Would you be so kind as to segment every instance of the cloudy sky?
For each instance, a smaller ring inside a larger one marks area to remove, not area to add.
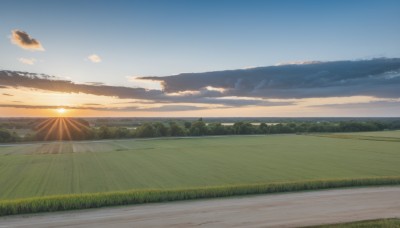
[[[344,116],[399,116],[400,108],[400,1],[371,1],[352,0],[340,1],[222,1],[95,1],[2,1],[0,11],[1,20],[0,35],[0,116],[50,116],[59,115],[56,110],[62,107],[69,116]]]

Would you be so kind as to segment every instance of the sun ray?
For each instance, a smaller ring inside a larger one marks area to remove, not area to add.
[[[66,123],[67,120],[68,122],[68,118],[66,121],[63,117],[62,122],[62,123],[65,129],[66,134],[68,138],[68,140],[70,140],[71,142],[72,139],[69,127],[68,126]]]
[[[49,137],[53,132],[56,127],[57,127],[59,120],[60,119],[56,119],[56,120],[52,125],[45,137],[44,140],[47,141]]]
[[[56,118],[51,118],[44,120],[39,123],[35,125],[35,129],[37,136],[41,137],[44,141],[51,140],[56,140],[60,141],[67,140],[71,141],[75,138],[81,138],[85,136],[81,134],[86,132],[89,127],[78,120],[72,118],[62,117],[58,117]]]
[[[81,129],[74,123],[72,119],[67,119],[66,121],[75,129],[80,132],[82,132],[82,129]]]
[[[77,121],[73,119],[71,119],[70,122],[71,125],[76,127],[77,128],[79,132],[83,132],[84,129],[88,129],[89,127],[85,125],[84,125],[78,121]]]
[[[48,123],[48,122],[53,120],[53,118],[48,118],[46,119],[41,121],[34,126],[37,127],[38,127],[47,123]]]
[[[63,132],[64,128],[63,130],[62,118],[59,118],[58,123],[58,139],[60,142],[63,138]]]
[[[89,127],[85,125],[84,125],[78,121],[77,121],[73,119],[71,119],[71,121],[80,126],[84,128],[85,129]]]
[[[37,129],[36,128],[36,132],[40,133],[46,130],[47,129],[49,128],[47,127],[54,125],[56,121],[56,118],[52,118],[51,121],[50,121],[41,127]]]
[[[43,121],[36,125],[35,128],[38,130],[36,131],[41,131],[47,127],[51,124],[57,119],[55,118],[50,118],[48,119]]]

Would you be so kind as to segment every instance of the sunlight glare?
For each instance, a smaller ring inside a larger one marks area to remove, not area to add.
[[[64,114],[66,111],[66,109],[62,108],[58,108],[56,111],[60,114]]]

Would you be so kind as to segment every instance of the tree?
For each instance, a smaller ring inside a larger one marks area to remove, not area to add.
[[[207,128],[205,123],[201,120],[200,120],[193,123],[192,124],[190,130],[190,134],[194,136],[199,136],[206,135],[207,133]]]
[[[120,127],[116,129],[115,134],[115,138],[128,138],[130,137],[130,133],[129,129],[121,127]]]
[[[12,135],[8,130],[4,129],[0,129],[0,142],[12,142]]]
[[[190,129],[191,125],[192,125],[191,122],[186,121],[185,123],[184,121],[184,126],[186,129]]]
[[[246,123],[242,122],[235,122],[233,126],[236,135],[237,134],[253,134],[255,131],[252,124],[247,122]]]
[[[98,131],[98,137],[101,139],[107,139],[112,138],[112,134],[110,128],[104,125],[100,127]]]
[[[185,134],[185,132],[183,128],[178,125],[178,124],[174,122],[170,122],[169,125],[169,134],[172,136],[184,136]]]
[[[208,126],[208,133],[211,135],[225,135],[227,133],[225,127],[220,123],[213,123]]]
[[[265,134],[269,133],[269,128],[267,124],[265,123],[261,123],[258,127],[258,132],[261,134]]]
[[[156,137],[160,137],[167,136],[168,134],[168,129],[164,124],[157,122],[152,124],[154,125],[153,126],[155,131],[155,135]]]
[[[155,137],[156,135],[156,133],[154,127],[149,123],[144,123],[143,125],[139,126],[136,130],[136,136],[139,137]]]
[[[28,133],[24,135],[22,139],[24,141],[34,141],[35,140],[35,136],[29,133]]]
[[[278,133],[276,134],[283,133],[293,133],[294,131],[295,130],[291,128],[286,124],[282,124],[281,123],[271,126],[271,130],[270,128],[271,133]]]

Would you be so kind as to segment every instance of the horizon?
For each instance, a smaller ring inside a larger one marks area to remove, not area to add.
[[[151,117],[159,118],[230,117],[281,117],[286,118],[345,117],[398,117],[400,112],[400,27],[399,1],[346,1],[324,2],[310,0],[301,2],[295,1],[193,1],[189,2],[177,0],[166,2],[117,1],[111,5],[106,1],[76,1],[60,2],[44,1],[34,2],[22,1],[4,1],[0,12],[4,19],[4,25],[0,30],[0,117],[114,117],[118,118]]]

